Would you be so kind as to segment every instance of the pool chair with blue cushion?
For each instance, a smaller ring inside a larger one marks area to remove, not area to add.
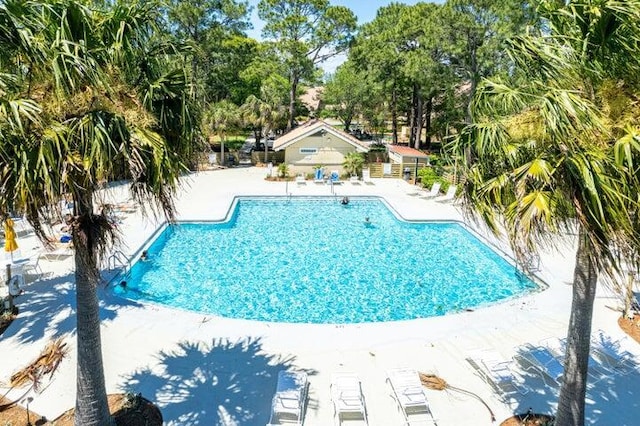
[[[345,424],[368,426],[368,418],[360,381],[355,373],[347,372],[340,373],[334,373],[331,377],[331,383],[330,387],[331,393],[331,397],[334,407],[334,415],[337,426]]]
[[[404,417],[404,425],[428,424],[437,424],[431,411],[419,376],[416,370],[405,368],[391,369],[387,373],[387,381],[392,389],[392,395]]]
[[[314,178],[314,182],[317,183],[324,183],[324,174],[322,169],[320,168],[319,168],[315,170]]]
[[[272,400],[271,417],[267,426],[282,425],[303,425],[308,388],[308,378],[306,372],[293,372],[281,370],[278,374],[278,379],[275,393]]]
[[[333,184],[341,184],[339,173],[337,170],[333,170],[330,175],[329,181]]]

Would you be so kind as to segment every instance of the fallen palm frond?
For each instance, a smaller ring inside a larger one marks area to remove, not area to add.
[[[486,402],[482,398],[476,394],[472,392],[448,384],[445,380],[434,374],[428,373],[419,372],[420,382],[421,380],[422,385],[429,389],[438,391],[447,390],[458,392],[475,398],[479,401],[486,407],[490,414],[492,422],[495,422],[495,416],[493,412]]]
[[[10,381],[10,385],[12,388],[24,386],[28,384],[38,393],[42,378],[47,375],[52,376],[68,352],[66,345],[61,338],[47,344],[47,346],[39,356],[39,357],[24,368],[12,375]]]

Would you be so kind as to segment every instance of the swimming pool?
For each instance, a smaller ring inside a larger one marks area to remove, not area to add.
[[[354,323],[392,321],[429,317],[474,308],[535,291],[538,287],[532,280],[518,273],[512,265],[459,224],[439,222],[410,222],[399,220],[382,200],[375,198],[352,198],[347,206],[332,198],[283,198],[237,198],[228,221],[212,223],[187,223],[165,227],[148,247],[148,259],[132,265],[126,287],[115,286],[113,291],[126,297],[225,317],[277,322],[310,323]]]

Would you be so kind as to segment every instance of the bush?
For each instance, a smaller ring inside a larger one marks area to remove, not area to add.
[[[418,171],[418,176],[421,182],[422,186],[430,189],[435,182],[441,182],[441,191],[446,191],[450,183],[444,179],[439,172],[441,170],[434,167],[426,167]]]
[[[282,163],[280,164],[279,164],[277,169],[278,171],[278,177],[285,178],[289,177],[289,167],[286,163]]]

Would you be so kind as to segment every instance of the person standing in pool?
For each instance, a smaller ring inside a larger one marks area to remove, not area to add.
[[[346,196],[342,198],[341,203],[343,205],[348,205],[349,203],[349,198]]]

